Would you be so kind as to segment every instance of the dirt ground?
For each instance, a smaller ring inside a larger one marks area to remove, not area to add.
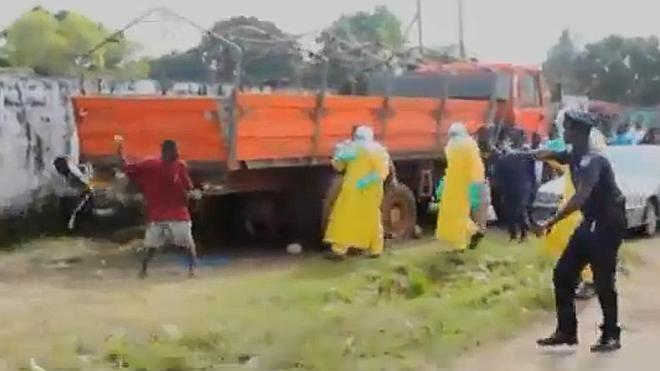
[[[77,339],[90,338],[95,342],[96,331],[89,329],[89,323],[96,321],[110,334],[117,332],[122,333],[124,328],[148,328],[170,322],[175,323],[184,315],[198,315],[186,308],[184,296],[193,295],[191,288],[215,282],[220,278],[234,277],[252,271],[275,271],[300,263],[314,254],[295,256],[288,255],[281,249],[253,248],[248,251],[233,250],[223,254],[206,254],[200,262],[197,279],[187,279],[187,258],[182,251],[162,251],[153,261],[148,279],[140,280],[137,275],[142,255],[136,248],[140,242],[120,246],[113,243],[82,239],[63,238],[39,240],[17,247],[15,252],[0,253],[0,371],[17,369],[16,363],[19,359],[22,365],[34,355],[42,354],[44,349],[60,346],[68,348],[81,346]],[[159,312],[160,307],[168,309]]]
[[[620,306],[620,313],[623,332],[623,349],[617,353],[596,355],[589,353],[589,346],[596,340],[598,324],[601,320],[600,308],[596,299],[582,306],[579,316],[579,335],[580,345],[574,349],[559,349],[548,351],[536,348],[535,343],[536,339],[550,334],[554,327],[554,318],[550,315],[543,321],[538,322],[509,341],[494,345],[487,349],[462,358],[452,370],[459,371],[487,370],[492,371],[508,371],[512,370],[539,371],[571,370],[580,371],[618,371],[622,370],[651,371],[660,369],[657,363],[657,354],[660,341],[660,295],[658,295],[658,282],[660,282],[660,238],[638,242],[633,246],[641,252],[642,263],[629,276],[619,280]]]

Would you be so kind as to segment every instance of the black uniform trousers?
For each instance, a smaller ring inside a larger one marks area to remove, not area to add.
[[[506,215],[507,228],[511,239],[521,238],[525,238],[529,229],[530,221],[528,212],[532,190],[531,187],[520,187],[511,189],[505,191],[502,198],[506,209]]]
[[[557,330],[563,334],[572,336],[577,334],[577,323],[575,303],[575,290],[578,284],[581,272],[588,263],[593,271],[595,287],[604,318],[602,329],[605,335],[614,336],[619,336],[617,294],[615,286],[615,280],[618,252],[623,236],[624,228],[608,225],[599,225],[595,221],[584,220],[571,237],[570,241],[555,267],[553,280],[555,288],[555,295],[558,325]]]

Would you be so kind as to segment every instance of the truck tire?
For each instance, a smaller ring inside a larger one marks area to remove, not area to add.
[[[658,215],[658,210],[656,202],[653,198],[647,202],[644,214],[644,219],[643,232],[645,236],[649,237],[653,237],[657,233],[658,223],[659,222]]]
[[[385,236],[386,238],[400,240],[409,239],[414,236],[417,224],[417,204],[415,196],[411,189],[402,183],[396,183],[386,187],[381,209],[382,213],[382,220]]]

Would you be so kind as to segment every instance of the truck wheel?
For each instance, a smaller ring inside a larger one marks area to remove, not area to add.
[[[382,211],[382,220],[386,238],[397,239],[408,239],[414,236],[417,223],[417,205],[414,193],[405,184],[397,183],[386,188],[381,209]]]
[[[655,200],[650,200],[647,204],[645,209],[644,216],[644,227],[643,231],[645,236],[652,237],[657,233],[657,229],[659,220],[658,219],[658,215]]]

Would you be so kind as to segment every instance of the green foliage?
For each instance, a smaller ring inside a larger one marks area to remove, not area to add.
[[[660,103],[660,51],[657,37],[641,38],[627,38],[612,35],[596,43],[587,45],[577,61],[576,70],[576,78],[583,87],[594,98],[603,100],[642,105],[654,105]]]
[[[150,62],[150,77],[155,80],[159,81],[161,85],[166,86],[172,81],[190,81],[201,82],[208,81],[210,77],[210,69],[208,65],[204,63],[202,53],[196,48],[186,52],[169,54],[161,57]]]
[[[301,61],[297,50],[299,47],[291,35],[286,34],[271,22],[260,20],[254,17],[234,17],[216,23],[212,28],[214,32],[240,45],[243,50],[243,78],[248,84],[257,85],[262,81],[269,78],[290,78],[295,75],[297,66]],[[174,53],[163,56],[151,62],[151,78],[166,84],[172,81],[191,81],[202,82],[214,79],[220,81],[233,82],[238,61],[236,51],[219,40],[207,35],[198,46],[185,52]],[[215,64],[215,70],[210,67]]]
[[[3,48],[12,66],[19,67],[26,67],[43,69],[51,73],[63,73],[67,68],[67,41],[58,31],[58,22],[50,13],[40,8],[37,8],[25,14],[13,23],[6,32],[6,44]]]
[[[561,83],[565,92],[572,94],[576,93],[578,89],[574,78],[575,74],[575,62],[579,52],[572,39],[569,30],[565,29],[562,33],[558,42],[549,50],[546,62],[543,65],[543,69],[546,79],[552,84]]]
[[[372,12],[359,12],[354,14],[342,16],[331,25],[323,34],[320,39],[324,54],[328,56],[330,61],[328,79],[331,86],[338,87],[350,79],[354,79],[359,72],[379,63],[373,56],[385,50],[396,50],[402,47],[405,40],[401,28],[401,22],[387,7],[379,6]]]
[[[76,58],[87,52],[110,36],[111,32],[101,25],[82,15],[71,11],[63,11],[53,14],[41,7],[37,7],[15,20],[7,29],[4,34],[5,44],[0,50],[0,55],[5,55],[10,65],[14,67],[31,68],[44,74],[51,75],[72,75],[81,68],[76,65]],[[127,61],[137,46],[122,37],[119,37],[98,50],[90,56],[90,60],[95,70],[116,71],[122,69],[121,64]],[[138,70],[143,78],[147,72],[143,68]]]
[[[110,259],[105,281],[86,281],[85,268],[66,276],[78,281],[72,288],[68,279],[40,289],[40,306],[31,311],[17,311],[10,321],[18,326],[1,335],[0,350],[10,369],[20,369],[34,356],[45,369],[87,370],[127,369],[132,370],[187,370],[238,369],[281,370],[412,370],[441,369],[465,351],[513,335],[519,327],[538,317],[539,310],[553,310],[551,275],[553,259],[541,256],[537,243],[511,245],[504,235],[492,232],[476,250],[458,254],[442,253],[438,241],[426,240],[389,250],[378,260],[355,257],[340,263],[311,258],[277,269],[262,270],[229,275],[208,270],[197,280],[181,280],[182,276],[166,278],[164,270],[147,283],[132,279],[131,260],[118,259],[115,263],[123,267],[110,277]],[[82,259],[81,264],[96,264],[100,248],[117,259],[117,247],[87,240],[59,239],[35,242],[18,253],[3,254],[0,268],[11,277],[17,272],[34,275],[29,267],[73,257]],[[20,288],[6,300],[19,304],[32,296]],[[636,251],[633,245],[622,249],[622,258],[627,262]],[[34,322],[35,317],[51,316],[51,320]],[[102,284],[103,290],[94,289]]]
[[[558,43],[548,52],[548,58],[544,65],[545,75],[551,83],[562,83],[568,93],[589,95],[592,99],[646,106],[660,104],[660,51],[658,39],[654,36],[646,38],[636,37],[628,38],[617,35],[612,35],[593,43],[587,44],[583,50],[578,50],[572,41],[569,33],[566,29],[562,34]]]
[[[213,27],[214,32],[232,40],[243,48],[243,64],[245,80],[250,83],[255,85],[268,78],[277,78],[292,77],[295,72],[295,64],[300,62],[300,57],[297,51],[299,46],[292,36],[284,32],[271,22],[260,20],[254,17],[234,17],[216,23]],[[199,49],[206,53],[210,57],[219,60],[218,78],[223,81],[232,81],[236,67],[237,57],[235,52],[214,38],[208,36],[203,39]]]
[[[243,79],[247,85],[259,85],[264,79],[283,78],[300,81],[305,85],[319,86],[320,66],[309,63],[303,63],[299,45],[295,37],[282,31],[273,23],[253,17],[234,17],[216,23],[213,27],[214,32],[240,45],[243,50]],[[372,59],[364,58],[362,48],[347,50],[333,42],[330,35],[359,44],[366,43],[372,53],[378,53],[379,49],[399,49],[404,43],[400,21],[386,7],[376,7],[373,12],[361,12],[351,15],[343,16],[333,23],[319,40],[323,45],[324,52],[330,56],[330,84],[337,87],[356,71],[374,63]],[[165,83],[176,80],[207,81],[213,76],[215,80],[229,82],[234,80],[237,63],[237,53],[226,45],[210,36],[205,36],[199,46],[188,51],[164,56],[151,63],[151,78]],[[214,61],[217,67],[214,72],[210,67]]]
[[[433,243],[399,251],[378,261],[356,259],[342,263],[310,262],[291,272],[263,276],[257,281],[241,280],[224,288],[216,301],[206,302],[206,312],[197,304],[189,303],[197,309],[189,315],[199,325],[189,330],[183,327],[181,337],[151,336],[149,341],[126,341],[105,350],[105,358],[113,364],[143,370],[205,368],[212,366],[238,367],[240,363],[255,360],[253,367],[264,369],[420,369],[431,360],[434,366],[443,366],[452,357],[470,348],[508,335],[514,327],[532,318],[535,309],[551,309],[553,303],[549,282],[551,263],[538,255],[532,246],[507,246],[493,239],[485,241],[478,251],[457,255],[439,253]]]
[[[332,28],[334,34],[339,37],[346,40],[356,40],[363,43],[377,43],[389,48],[400,48],[404,41],[400,21],[386,6],[377,6],[373,12],[360,12],[350,15],[345,15],[341,17],[333,23]]]

